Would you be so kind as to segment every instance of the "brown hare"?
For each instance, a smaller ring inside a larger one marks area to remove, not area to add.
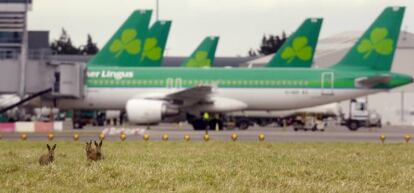
[[[92,148],[92,142],[90,139],[90,142],[86,142],[86,147],[85,148],[87,159],[92,152],[93,151],[95,150]]]
[[[54,144],[52,148],[47,143],[48,152],[47,154],[43,154],[39,159],[39,164],[42,165],[47,165],[53,163],[54,159],[54,151],[56,147],[56,144]]]
[[[102,139],[99,144],[95,141],[94,140],[95,147],[93,150],[92,145],[92,141],[86,143],[86,149],[85,147],[87,158],[88,160],[92,161],[96,161],[100,160],[104,158],[102,152]]]

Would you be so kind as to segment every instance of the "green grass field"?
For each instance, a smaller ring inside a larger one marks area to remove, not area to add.
[[[103,148],[105,160],[95,163],[87,162],[84,150],[84,142],[57,142],[55,163],[49,166],[39,166],[38,159],[41,154],[46,152],[45,142],[0,141],[0,192],[163,192],[250,192],[254,193],[269,192],[414,192],[414,145],[400,144],[389,144],[385,145],[377,144],[353,143],[348,144],[336,143],[301,143],[297,144],[256,142],[163,142],[104,142]]]

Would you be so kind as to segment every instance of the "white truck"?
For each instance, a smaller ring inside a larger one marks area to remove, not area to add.
[[[350,101],[349,108],[349,112],[347,115],[343,114],[341,116],[341,125],[347,126],[351,131],[355,131],[362,127],[378,127],[380,128],[382,126],[381,117],[377,112],[368,109],[368,106],[366,101],[361,99],[354,99]]]

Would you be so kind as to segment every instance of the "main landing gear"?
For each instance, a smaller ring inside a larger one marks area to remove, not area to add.
[[[207,130],[205,129],[211,130],[215,130],[217,127],[219,130],[223,130],[224,126],[224,124],[222,120],[217,116],[214,118],[204,119],[201,117],[197,117],[192,115],[188,115],[187,118],[188,122],[192,125],[194,130]]]

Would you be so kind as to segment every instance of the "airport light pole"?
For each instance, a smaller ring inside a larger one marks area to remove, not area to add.
[[[156,21],[159,21],[159,0],[155,0],[156,2]]]
[[[26,78],[26,69],[28,58],[28,44],[27,21],[27,16],[29,0],[25,0],[24,11],[24,15],[23,28],[21,45],[20,56],[20,76],[19,95],[22,99],[23,98],[25,94],[26,88],[25,84]]]

